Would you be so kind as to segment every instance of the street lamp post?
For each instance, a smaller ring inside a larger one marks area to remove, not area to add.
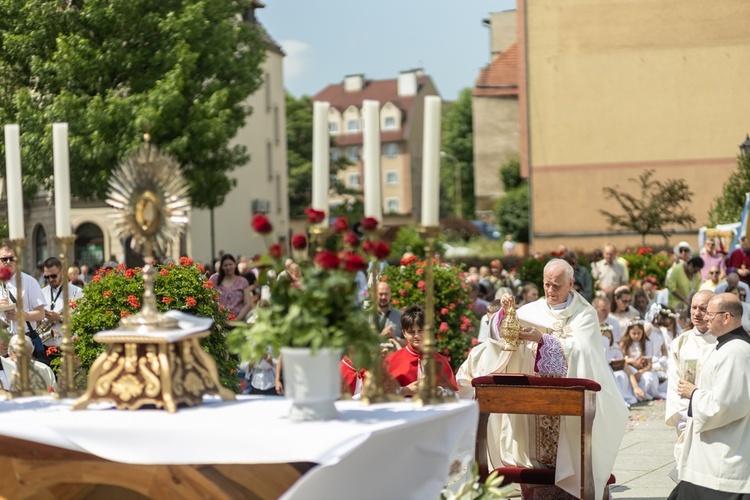
[[[750,134],[746,134],[746,140],[742,143],[739,146],[742,158],[750,158]]]
[[[447,158],[453,161],[455,165],[456,201],[455,212],[456,210],[456,217],[462,218],[462,202],[461,179],[461,162],[455,157],[441,150],[440,155],[443,158]]]

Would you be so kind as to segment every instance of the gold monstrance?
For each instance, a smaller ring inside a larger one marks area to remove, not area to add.
[[[113,401],[118,409],[136,409],[148,403],[175,413],[178,404],[201,405],[203,394],[216,393],[225,401],[234,400],[233,393],[220,385],[216,363],[200,346],[199,339],[210,334],[211,320],[176,311],[163,314],[157,311],[153,283],[156,271],[152,263],[154,254],[164,255],[170,243],[179,236],[179,226],[186,221],[190,203],[185,182],[177,161],[150,143],[146,134],[145,144],[119,167],[110,180],[110,194],[107,202],[117,210],[116,226],[121,238],[131,237],[131,246],[137,251],[145,251],[146,264],[142,271],[144,282],[143,306],[139,313],[122,319],[118,329],[96,333],[94,340],[107,344],[107,350],[99,356],[90,369],[87,390],[73,405],[74,409],[85,408],[89,403],[102,400]]]

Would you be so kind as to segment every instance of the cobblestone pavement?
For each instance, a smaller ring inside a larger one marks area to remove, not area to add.
[[[661,400],[641,403],[632,406],[627,429],[620,447],[613,472],[618,482],[611,489],[612,498],[621,500],[636,499],[666,499],[676,484],[667,474],[674,468],[673,448],[677,438],[675,430],[664,423],[665,402]]]

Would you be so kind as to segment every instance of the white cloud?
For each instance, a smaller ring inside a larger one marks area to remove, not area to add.
[[[294,80],[305,76],[313,66],[312,56],[313,52],[312,47],[306,43],[298,40],[283,40],[280,43],[286,55],[283,62],[284,75],[286,80]]]

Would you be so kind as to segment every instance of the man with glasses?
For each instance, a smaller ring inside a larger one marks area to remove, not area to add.
[[[45,321],[49,322],[53,336],[49,337],[45,342],[45,346],[59,346],[62,341],[62,323],[61,314],[63,309],[62,264],[60,260],[56,257],[50,257],[43,264],[44,273],[43,276],[48,285],[42,289],[44,295],[46,304],[45,311]],[[78,286],[68,283],[68,301],[78,300],[83,294],[83,290]]]
[[[700,378],[694,383],[684,379],[678,382],[678,394],[688,402],[685,442],[679,461],[679,476],[680,482],[670,496],[670,500],[711,499],[719,498],[750,499],[750,461],[746,458],[750,452],[750,337],[740,324],[743,312],[742,304],[737,297],[731,294],[721,294],[709,299],[704,317],[710,333],[717,338],[716,350],[710,356],[703,367]]]
[[[705,290],[709,291],[714,292],[717,286],[721,282],[720,278],[721,272],[718,266],[711,266],[708,270],[707,274],[708,278],[701,283],[699,290]]]
[[[44,311],[45,303],[41,288],[36,279],[16,268],[16,257],[15,252],[8,244],[1,244],[0,249],[0,267],[8,268],[12,275],[9,281],[2,285],[0,293],[0,306],[18,303],[22,304],[24,315],[24,325],[18,325],[16,319],[16,308],[0,313],[0,319],[6,323],[11,334],[24,331],[31,340],[34,346],[33,357],[49,364],[44,346],[36,330],[37,323],[45,317]],[[16,287],[16,272],[21,272],[23,296],[19,298]]]
[[[671,361],[668,365],[668,385],[666,403],[665,420],[668,425],[674,426],[678,434],[678,439],[674,448],[675,459],[679,465],[680,458],[685,439],[684,431],[687,425],[688,400],[681,398],[678,393],[678,386],[679,380],[686,380],[699,385],[704,365],[716,348],[717,339],[709,333],[706,313],[708,302],[715,294],[710,291],[699,291],[693,296],[690,309],[690,317],[694,328],[684,332],[672,341],[670,352]],[[673,472],[676,474],[677,466]]]

